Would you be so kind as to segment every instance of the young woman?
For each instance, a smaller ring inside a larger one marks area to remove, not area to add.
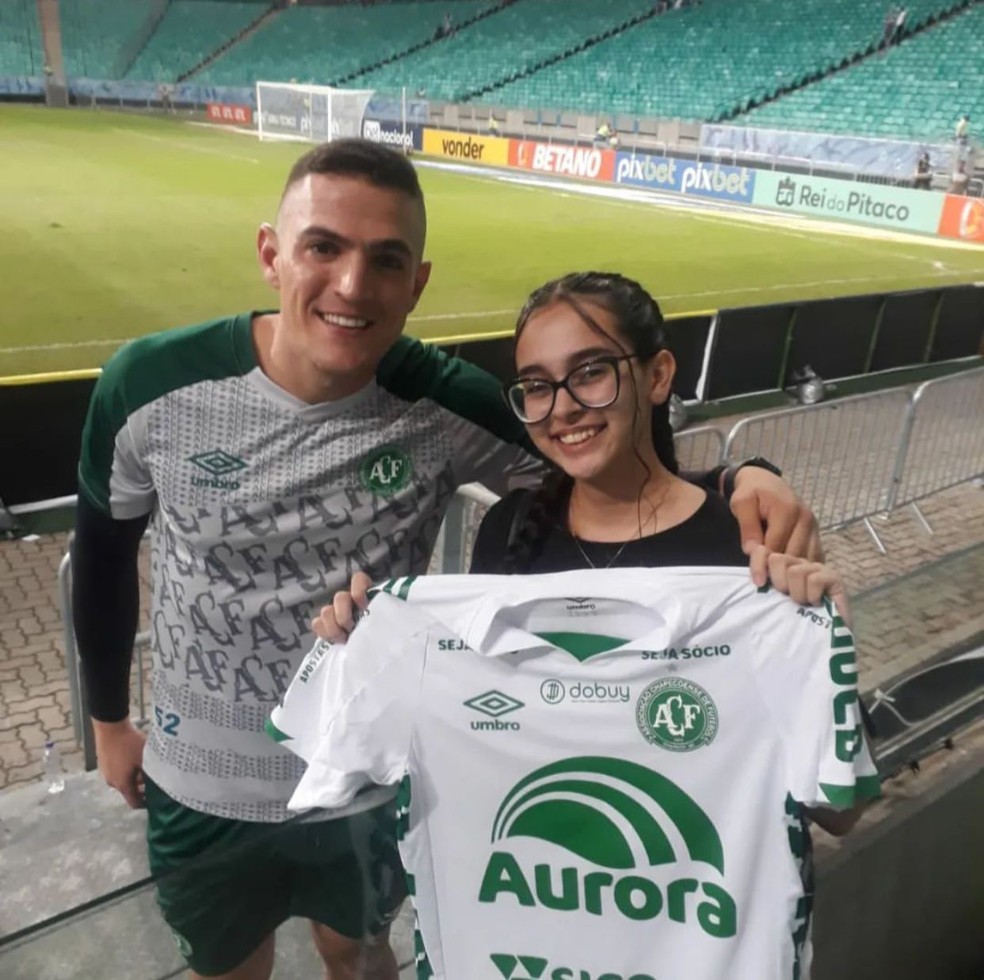
[[[566,275],[535,290],[521,311],[516,329],[516,379],[505,387],[506,399],[553,470],[537,489],[513,491],[490,509],[478,531],[471,572],[492,574],[546,573],[588,568],[745,565],[750,559],[743,550],[737,523],[724,500],[679,478],[667,408],[676,364],[667,346],[659,306],[638,283],[617,274],[591,272]],[[773,586],[802,604],[818,604],[828,594],[847,618],[845,588],[836,573],[819,563],[759,549],[751,564],[766,567]],[[357,573],[350,593],[339,593],[313,623],[320,637],[341,642],[354,625],[355,607],[365,607],[369,578]],[[848,811],[817,810],[810,815],[831,833],[846,833],[860,815],[861,807]]]

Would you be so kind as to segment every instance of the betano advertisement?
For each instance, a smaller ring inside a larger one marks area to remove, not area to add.
[[[431,129],[425,129],[423,135],[423,153],[466,162],[506,166],[510,163],[510,144],[514,141],[504,138],[483,136],[475,134]]]
[[[618,152],[616,164],[616,183],[663,190],[688,195],[749,203],[752,199],[757,172],[748,168],[681,160],[653,155]]]
[[[777,210],[917,232],[942,235],[973,241],[984,241],[984,202],[919,190],[804,175],[796,175],[585,146],[542,143],[425,128],[422,139],[423,153],[468,162],[501,165],[555,175],[651,188],[680,194],[743,203]]]
[[[967,241],[984,243],[984,201],[955,195],[947,195],[944,204],[939,226],[939,234]]]
[[[580,146],[512,140],[509,158],[510,166],[561,176],[590,179],[609,182],[614,179],[616,151],[587,146]]]
[[[941,195],[919,190],[802,175],[793,175],[758,170],[752,200],[753,205],[841,220],[847,220],[903,230],[937,233],[940,222],[943,200]]]

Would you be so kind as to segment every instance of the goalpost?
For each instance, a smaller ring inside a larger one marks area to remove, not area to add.
[[[260,140],[289,140],[321,143],[348,137],[361,137],[365,111],[373,95],[373,90],[344,89],[306,84],[267,82],[256,82],[258,133]]]

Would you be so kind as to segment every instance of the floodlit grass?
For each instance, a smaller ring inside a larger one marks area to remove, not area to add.
[[[276,297],[261,280],[253,251],[258,223],[272,218],[288,167],[305,148],[295,144],[273,144],[180,121],[105,112],[0,105],[0,184],[3,188],[5,229],[0,244],[0,375],[99,366],[125,338],[244,309],[271,307]],[[792,228],[715,213],[600,198],[491,180],[477,171],[472,176],[421,168],[430,217],[429,253],[435,273],[409,329],[422,337],[441,338],[506,331],[527,292],[547,278],[575,269],[606,268],[640,278],[671,312],[984,280],[984,249],[970,250],[919,241],[885,241],[832,233],[804,224]]]

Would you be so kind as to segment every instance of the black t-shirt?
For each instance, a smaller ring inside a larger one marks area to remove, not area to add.
[[[622,543],[575,540],[563,524],[566,507],[560,508],[555,525],[550,528],[537,555],[525,573],[546,573],[596,567],[722,566],[747,566],[748,558],[742,550],[738,525],[726,502],[716,493],[706,493],[705,501],[692,516],[679,524],[658,533],[630,541],[622,548]],[[511,531],[518,512],[525,514],[534,490],[518,490],[510,493],[491,508],[480,526],[476,541],[470,571],[474,573],[497,574],[502,572]]]

